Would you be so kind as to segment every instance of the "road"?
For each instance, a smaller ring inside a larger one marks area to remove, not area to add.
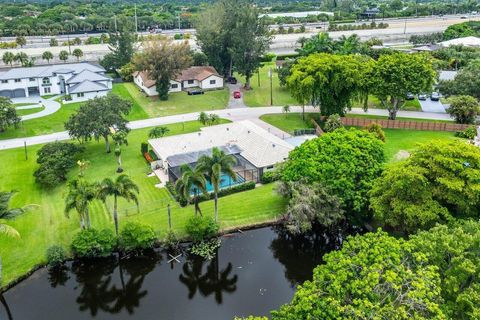
[[[262,115],[267,114],[282,113],[282,107],[278,106],[274,107],[242,108],[217,110],[209,112],[217,114],[221,117],[232,121],[236,121],[252,119],[257,119]],[[64,131],[45,135],[22,138],[4,140],[0,140],[0,150],[22,147],[26,144],[28,146],[45,143],[70,139],[68,132]],[[179,123],[196,120],[199,113],[188,113],[190,114],[175,115],[148,119],[133,121],[129,123],[129,128],[134,129],[139,129],[175,123]],[[407,111],[399,111],[397,116],[403,117],[423,119],[442,120],[451,120],[448,114]],[[371,109],[366,113],[361,109],[354,108],[350,113],[357,114],[365,114],[386,116],[389,113],[385,110],[379,109]],[[291,112],[301,112],[302,108],[298,106],[291,107]],[[306,107],[306,112],[314,112],[319,110],[312,107]]]
[[[335,39],[345,36],[356,34],[364,41],[373,37],[379,38],[383,40],[385,44],[406,43],[412,34],[427,34],[437,32],[442,32],[450,25],[467,21],[458,16],[431,17],[427,17],[407,19],[386,19],[385,22],[389,23],[389,27],[385,29],[365,30],[341,31],[329,32],[330,36]],[[28,56],[36,58],[36,64],[47,63],[41,59],[42,53],[47,50],[52,52],[55,57],[52,63],[59,63],[58,55],[61,50],[68,50],[72,51],[76,48],[80,48],[84,53],[83,59],[89,61],[97,61],[110,51],[107,44],[70,46],[70,50],[67,46],[49,47],[48,41],[49,37],[29,37],[27,46],[23,48],[11,49],[0,49],[0,57],[4,52],[9,51],[15,54],[19,52],[25,52]],[[314,34],[325,29],[323,24],[314,23],[308,25],[306,33],[284,34],[275,36],[272,42],[270,51],[277,54],[293,53],[298,46],[297,40],[302,37],[310,37]],[[185,32],[194,35],[195,29],[186,29],[184,30],[169,30],[166,34],[172,34],[180,32]],[[188,41],[192,49],[198,49],[194,36]],[[480,20],[480,16],[470,18],[470,20]],[[61,42],[66,40],[65,36],[60,36]],[[0,60],[0,67],[7,67]],[[69,35],[71,40],[76,35]],[[85,34],[80,35],[85,39]],[[383,21],[377,19],[377,23]],[[9,38],[3,38],[4,42]],[[71,58],[69,62],[74,61]]]

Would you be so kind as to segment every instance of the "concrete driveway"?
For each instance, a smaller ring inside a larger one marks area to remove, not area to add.
[[[227,88],[228,86],[230,96],[227,108],[230,109],[247,108],[247,107],[244,103],[243,98],[243,94],[244,94],[241,90],[242,86],[242,84],[238,80],[237,84],[233,84],[227,83]],[[236,91],[241,91],[241,97],[242,98],[237,99],[233,98],[233,92]]]
[[[39,118],[52,114],[56,112],[61,108],[61,104],[54,100],[59,96],[55,96],[48,99],[41,98],[40,96],[33,96],[31,97],[15,98],[11,99],[13,103],[32,103],[32,105],[30,106],[17,107],[17,109],[26,109],[37,108],[42,105],[46,108],[36,113],[31,114],[19,117],[24,121]]]
[[[439,101],[433,101],[429,98],[426,99],[428,100],[419,100],[420,105],[423,112],[446,113],[445,106]]]

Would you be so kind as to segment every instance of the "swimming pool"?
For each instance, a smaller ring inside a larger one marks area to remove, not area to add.
[[[223,173],[221,177],[220,185],[220,189],[222,189],[234,186],[245,182],[244,178],[238,174],[236,174],[237,176],[237,180],[235,181],[228,176],[227,174]],[[207,178],[206,188],[207,192],[211,192],[213,191],[213,187],[210,181]],[[195,193],[193,192],[194,188],[192,188],[192,194]]]

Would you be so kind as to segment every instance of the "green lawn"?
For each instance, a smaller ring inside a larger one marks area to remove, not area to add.
[[[203,111],[222,109],[226,108],[229,98],[229,91],[226,89],[221,90],[207,91],[202,95],[195,95],[189,96],[186,92],[170,93],[168,101],[161,101],[156,97],[146,97],[134,83],[124,83],[122,84],[117,84],[117,92],[123,92],[119,94],[125,97],[125,96],[129,95],[140,104],[145,111],[148,117],[154,117],[171,115]]]
[[[406,100],[403,105],[402,104],[401,110],[406,111],[422,111],[421,106],[419,101],[416,97],[414,100]],[[385,109],[378,98],[372,95],[369,95],[368,106],[369,108],[376,109]],[[363,102],[354,102],[353,107],[356,108],[363,108]]]
[[[27,106],[35,105],[35,103],[17,103],[13,104],[14,107],[18,107]]]
[[[251,90],[243,92],[243,96],[245,104],[250,107],[255,107],[270,106],[270,80],[268,74],[270,67],[273,71],[272,83],[273,93],[273,106],[293,105],[297,105],[298,103],[290,94],[288,90],[279,86],[278,74],[275,70],[275,63],[269,63],[260,68],[260,86],[258,86],[258,76],[256,72],[251,80]],[[244,77],[237,74],[235,75],[244,85]]]
[[[40,106],[42,107],[28,109],[24,109],[16,110],[16,112],[18,116],[22,116],[37,113],[42,111],[46,108],[44,106]]]
[[[384,129],[386,137],[385,153],[388,161],[394,160],[394,156],[401,150],[408,151],[412,151],[418,143],[426,142],[431,140],[442,139],[454,139],[454,132],[430,131],[422,131],[393,129]],[[308,119],[318,115],[318,113],[306,113],[306,121],[303,122],[301,113],[290,113],[286,118],[284,114],[273,114],[260,116],[262,120],[287,132],[292,133],[295,129],[311,127],[311,123]],[[376,118],[372,116],[365,116],[369,118]],[[350,115],[354,117],[358,115]]]
[[[63,213],[64,208],[63,199],[65,191],[65,184],[53,190],[42,190],[34,181],[33,173],[36,168],[36,152],[41,146],[30,146],[28,150],[28,160],[25,160],[23,148],[0,151],[0,163],[7,164],[2,172],[0,183],[0,190],[19,190],[13,201],[13,206],[22,206],[26,204],[38,204],[40,207],[13,221],[12,225],[18,229],[22,237],[19,241],[0,237],[0,247],[4,265],[4,285],[29,271],[36,265],[45,261],[45,251],[50,245],[57,244],[68,246],[72,237],[79,229],[79,221],[74,211],[68,220]],[[127,221],[139,221],[152,225],[159,233],[163,237],[167,228],[167,203],[172,205],[172,225],[181,237],[184,233],[184,225],[187,218],[193,215],[193,207],[180,208],[171,198],[166,189],[159,189],[154,186],[159,180],[155,177],[147,177],[147,165],[140,153],[140,143],[147,140],[148,129],[133,130],[128,136],[129,146],[122,148],[122,157],[125,173],[131,176],[140,188],[139,199],[140,203],[139,212],[132,203],[119,202],[120,226]],[[219,215],[222,229],[235,228],[273,220],[284,210],[285,202],[273,192],[273,184],[219,199]],[[87,179],[93,181],[115,176],[116,164],[114,155],[104,153],[104,143],[89,142],[82,158],[91,162],[86,174]],[[91,207],[92,226],[113,228],[113,222],[104,205],[96,201]],[[185,122],[185,128],[180,124],[168,125],[171,134],[178,134],[196,131],[201,127],[197,121]],[[200,204],[204,214],[213,215],[213,202],[209,201]],[[111,210],[112,204],[111,198],[107,204]],[[76,169],[71,172],[71,176],[76,175]]]

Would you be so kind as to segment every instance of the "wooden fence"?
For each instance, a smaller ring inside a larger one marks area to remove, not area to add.
[[[377,123],[383,127],[381,128],[396,129],[421,130],[430,131],[452,131],[450,132],[463,131],[471,125],[463,124],[458,124],[446,122],[426,122],[416,121],[394,120],[373,119],[361,118],[350,118],[342,117],[341,119],[343,124],[346,126],[354,126],[363,127],[368,125],[372,123]]]

